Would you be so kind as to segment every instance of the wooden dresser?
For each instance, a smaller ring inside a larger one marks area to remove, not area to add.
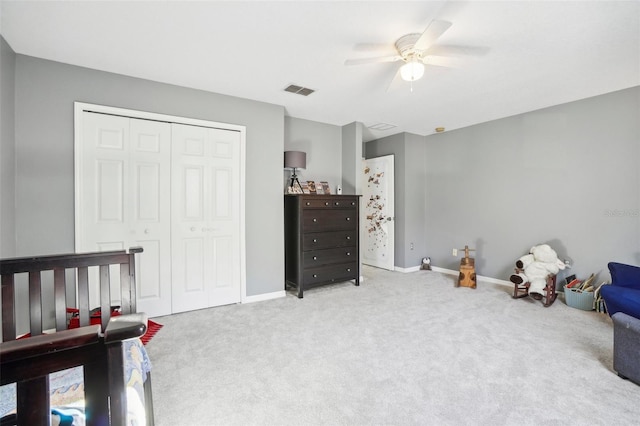
[[[359,195],[285,195],[285,286],[296,288],[298,297],[302,299],[304,289],[318,285],[355,279],[355,286],[359,285]]]

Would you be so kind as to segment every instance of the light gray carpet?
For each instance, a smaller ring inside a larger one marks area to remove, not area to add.
[[[608,316],[567,307],[560,297],[549,309],[530,299],[511,299],[511,287],[480,282],[477,289],[454,288],[454,277],[426,270],[405,274],[364,267],[365,281],[358,287],[345,283],[308,290],[301,301],[291,294],[284,298],[250,304],[228,306],[157,318],[164,326],[147,346],[154,366],[153,383],[156,425],[498,425],[631,425],[640,422],[640,387],[618,377],[612,369],[612,325]]]

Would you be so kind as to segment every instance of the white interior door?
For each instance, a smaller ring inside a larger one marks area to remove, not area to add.
[[[390,270],[394,270],[394,155],[380,157],[364,160],[364,168],[362,221],[364,229],[362,256],[365,264]]]
[[[240,263],[240,135],[238,131],[172,124],[172,243],[173,268],[172,277],[173,313],[239,302],[241,298]]]
[[[137,280],[136,285],[137,309],[153,317],[171,313],[170,265],[170,128],[168,123],[87,112],[82,112],[81,143],[76,145],[77,162],[76,187],[77,195],[76,252],[124,249],[134,246],[142,246],[145,252],[137,258]],[[118,275],[112,282],[112,303],[119,303],[119,288]],[[92,305],[98,306],[98,300],[91,300]]]

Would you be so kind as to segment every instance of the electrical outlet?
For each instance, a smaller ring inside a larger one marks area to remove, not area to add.
[[[414,242],[410,243],[410,250],[414,250],[414,243],[412,243]]]
[[[458,254],[457,252],[459,251],[455,248],[452,249],[452,254],[453,256],[457,256]]]

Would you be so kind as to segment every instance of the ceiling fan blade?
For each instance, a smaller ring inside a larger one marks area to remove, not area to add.
[[[428,26],[416,42],[414,46],[415,50],[426,50],[453,24],[449,22],[437,20],[433,20]]]
[[[429,55],[421,59],[425,65],[441,67],[450,68],[458,68],[462,65],[459,58],[455,58],[440,56],[433,55]]]
[[[446,45],[434,45],[427,49],[423,54],[424,57],[432,55],[441,56],[482,56],[487,54],[490,49],[486,47],[472,46]]]
[[[398,67],[393,77],[388,85],[386,89],[386,92],[388,92],[400,85],[402,81],[400,70],[401,67]]]
[[[378,51],[378,52],[386,50],[387,51],[393,52],[394,48],[392,44],[380,43],[359,43],[354,46],[355,51],[362,51],[369,52]]]
[[[393,62],[403,59],[398,54],[394,56],[389,56],[372,58],[352,59],[345,60],[344,65],[357,65],[375,63]]]

